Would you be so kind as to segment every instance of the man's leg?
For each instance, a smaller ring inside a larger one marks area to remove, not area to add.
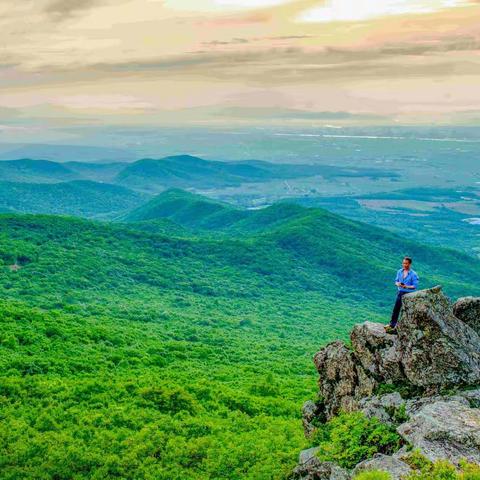
[[[397,324],[402,305],[402,298],[404,294],[403,292],[398,292],[395,304],[393,309],[390,324],[391,328],[395,328]]]

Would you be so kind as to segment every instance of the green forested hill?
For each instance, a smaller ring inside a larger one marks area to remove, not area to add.
[[[2,181],[36,183],[49,183],[72,180],[76,179],[76,175],[69,169],[62,164],[55,162],[44,160],[20,159],[12,160],[0,161],[0,178]]]
[[[452,295],[462,295],[463,291],[473,287],[479,278],[478,267],[480,263],[469,256],[450,249],[432,248],[382,229],[358,222],[352,221],[319,208],[307,208],[287,203],[279,203],[259,210],[241,210],[224,203],[214,201],[205,197],[176,189],[162,193],[149,202],[126,215],[122,221],[132,221],[132,229],[137,222],[146,223],[161,219],[168,219],[200,235],[220,234],[226,238],[241,238],[245,242],[254,241],[256,245],[267,245],[272,255],[275,250],[291,255],[292,264],[308,263],[302,269],[309,272],[307,276],[312,280],[319,271],[328,276],[336,296],[348,296],[365,295],[365,286],[361,280],[366,275],[369,282],[369,298],[388,302],[389,294],[385,287],[390,281],[392,273],[398,266],[398,259],[407,253],[415,258],[424,286],[440,283],[448,284]],[[262,261],[266,266],[270,263],[268,258]],[[275,259],[280,266],[280,259]]]
[[[216,201],[200,195],[191,193],[180,189],[170,189],[158,195],[146,203],[120,217],[119,220],[129,222],[149,221],[161,219],[169,219],[180,225],[191,228],[199,228],[209,230],[221,230],[244,218],[248,217],[248,211],[237,209],[228,204]]]
[[[138,206],[147,200],[147,196],[120,186],[86,180],[74,180],[74,181],[54,183],[26,183],[0,182],[0,206],[8,211],[23,213],[42,213],[72,215],[90,218],[111,218]]]
[[[241,219],[208,234],[186,220],[182,227],[165,218],[129,224],[107,224],[65,217],[0,214],[0,470],[2,479],[241,479],[281,479],[289,472],[304,441],[299,419],[301,404],[315,390],[311,356],[325,342],[345,335],[353,323],[364,320],[386,321],[393,294],[391,277],[403,253],[413,253],[424,286],[442,282],[449,294],[478,294],[480,262],[449,250],[434,250],[409,242],[402,242],[392,234],[337,217],[322,210],[276,205],[270,210],[242,213]],[[252,234],[252,224],[263,219],[263,227]]]
[[[379,169],[365,168],[346,168],[329,165],[289,164],[281,164],[255,160],[233,161],[212,161],[189,155],[178,155],[157,159],[145,158],[132,163],[118,173],[115,182],[129,187],[151,192],[159,192],[171,187],[192,188],[205,188],[233,186],[245,183],[265,182],[274,179],[283,179],[309,177],[320,175],[326,178],[343,177],[360,177],[395,178],[398,174],[391,172],[383,172]]]

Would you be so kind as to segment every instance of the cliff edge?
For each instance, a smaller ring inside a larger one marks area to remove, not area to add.
[[[387,334],[381,324],[367,322],[354,326],[350,336],[351,346],[336,340],[323,348],[313,357],[319,376],[318,400],[306,402],[303,408],[303,424],[306,437],[312,437],[321,426],[344,412],[362,412],[366,418],[374,418],[396,430],[402,447],[389,455],[378,453],[364,460],[351,469],[342,468],[334,463],[320,461],[315,447],[302,452],[292,478],[299,480],[347,480],[366,470],[381,470],[389,473],[393,480],[405,479],[411,471],[411,464],[404,459],[413,450],[429,461],[446,460],[457,466],[463,460],[480,465],[480,298],[469,297],[461,298],[453,306],[438,286],[406,295],[403,300],[402,315],[397,327],[398,335]]]

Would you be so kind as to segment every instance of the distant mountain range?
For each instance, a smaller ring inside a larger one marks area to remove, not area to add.
[[[354,169],[323,165],[276,164],[254,160],[230,162],[211,161],[188,155],[183,155],[154,159],[143,159],[130,163],[115,162],[111,163],[94,163],[75,161],[61,163],[48,160],[35,160],[28,158],[0,161],[0,211],[13,211],[31,213],[44,213],[67,214],[89,217],[115,217],[144,203],[149,197],[174,187],[201,190],[209,188],[224,188],[239,185],[318,176],[326,178],[347,177],[395,177],[395,173],[387,173],[374,169]]]
[[[183,187],[206,188],[232,186],[237,186],[243,183],[265,182],[276,179],[288,179],[318,176],[331,178],[336,177],[360,177],[364,176],[373,177],[394,177],[395,174],[379,170],[362,168],[354,169],[324,165],[286,164],[271,163],[263,161],[252,160],[229,162],[211,161],[188,155],[184,155],[155,159],[143,159],[130,164],[120,171],[114,180],[117,183],[141,190],[158,191],[173,187]]]
[[[69,162],[62,163],[45,160],[34,160],[26,158],[0,161],[0,180],[5,181],[40,183],[55,183],[70,180],[92,180],[120,184],[138,190],[157,192],[173,187],[181,186],[185,188],[192,187],[202,188],[238,185],[249,182],[263,182],[275,179],[286,179],[319,176],[331,178],[336,177],[396,177],[395,173],[369,168],[348,168],[325,165],[281,164],[252,160],[229,162],[211,161],[188,155],[182,155],[155,159],[143,159],[130,163],[103,163]]]
[[[72,159],[83,162],[117,162],[134,161],[135,155],[127,149],[121,148],[79,145],[41,144],[11,144],[5,143],[0,145],[0,160],[6,160],[20,158],[39,158],[54,161],[62,162],[66,159]]]

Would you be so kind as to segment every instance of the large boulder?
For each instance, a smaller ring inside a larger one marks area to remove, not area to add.
[[[382,382],[392,383],[404,380],[404,375],[401,366],[401,360],[397,336],[385,333],[384,325],[367,321],[354,327],[350,336],[355,355],[365,371],[370,375]]]
[[[414,389],[432,394],[446,387],[473,385],[480,383],[480,337],[474,330],[453,314],[449,301],[443,294],[440,287],[409,294],[403,297],[402,317],[398,325],[398,335],[387,334],[381,324],[369,322],[354,326],[351,335],[352,350],[339,341],[329,344],[315,355],[314,361],[320,376],[319,381],[320,395],[324,402],[324,415],[327,420],[341,411],[352,411],[358,408],[358,403],[362,398],[371,396],[380,383],[407,385]],[[313,405],[309,405],[311,412],[306,412],[304,419],[305,430],[308,435],[312,431]]]
[[[351,334],[351,348],[339,341],[331,343],[314,355],[314,362],[319,373],[319,386],[321,402],[306,402],[303,411],[304,428],[307,435],[312,433],[317,423],[322,423],[343,411],[361,410],[368,418],[376,417],[388,425],[398,425],[397,430],[405,442],[433,461],[444,459],[457,464],[463,459],[480,464],[480,350],[479,321],[480,299],[471,297],[460,299],[452,306],[439,287],[403,296],[402,315],[397,327],[398,335],[387,334],[381,324],[367,322],[355,326]],[[348,472],[328,462],[321,462],[315,454],[315,449],[304,451],[295,473],[296,480],[348,479]],[[353,475],[368,470],[382,470],[388,472],[394,480],[404,478],[410,471],[403,451],[390,455],[376,455],[356,466]],[[409,399],[405,400],[396,392],[380,396],[374,394],[381,384],[390,384],[389,388],[399,387]],[[443,395],[447,390],[452,392],[449,396]]]
[[[480,335],[480,297],[473,297],[464,297],[457,300],[453,306],[453,314],[458,318],[468,325]]]
[[[419,449],[422,454],[432,461],[446,459],[457,464],[463,459],[476,463],[480,463],[480,409],[471,407],[463,401],[451,400],[444,399],[440,400],[431,399],[427,402],[424,398],[423,405],[415,408],[409,420],[399,426],[397,430],[400,435],[416,449]]]
[[[442,387],[479,384],[480,380],[480,337],[474,330],[454,315],[448,300],[443,294],[440,287],[416,292],[403,296],[402,317],[398,324],[398,336],[402,367],[408,382],[415,386],[422,387],[426,390],[438,390]]]
[[[382,454],[375,454],[372,458],[357,464],[352,473],[352,478],[361,473],[367,471],[377,470],[387,472],[391,475],[391,480],[403,480],[412,470],[410,466],[398,458]]]
[[[398,391],[390,394],[386,394],[381,396],[373,396],[364,398],[359,401],[359,408],[367,418],[378,418],[383,423],[390,425],[396,423],[398,419],[400,410],[405,403]]]
[[[372,394],[375,387],[375,381],[369,377],[356,360],[351,350],[342,342],[337,341],[329,344],[315,355],[314,360],[315,365],[319,373],[319,383],[320,395],[323,400],[325,408],[325,416],[328,419],[342,411],[355,411],[358,407],[357,401],[361,398]]]
[[[316,455],[318,448],[311,448],[300,452],[299,462],[291,477],[294,480],[350,480],[349,472],[331,462],[322,462]]]

